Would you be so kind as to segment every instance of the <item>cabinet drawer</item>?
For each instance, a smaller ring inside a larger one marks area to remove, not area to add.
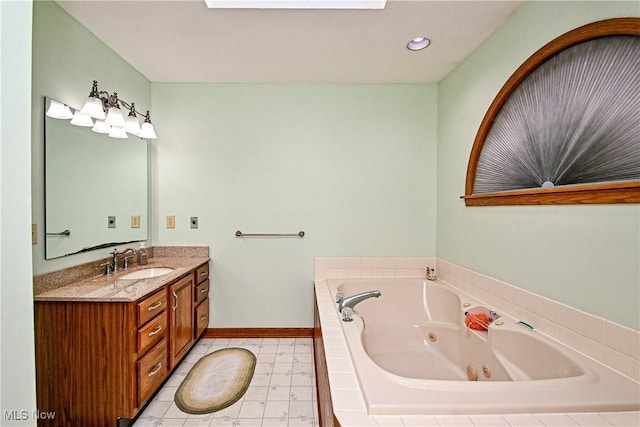
[[[156,316],[166,309],[167,305],[167,297],[166,292],[163,287],[163,290],[143,300],[137,304],[137,312],[138,326],[142,326],[148,321]]]
[[[199,337],[209,325],[209,298],[205,298],[196,308],[195,313],[195,322],[196,326],[195,331],[195,338]]]
[[[194,295],[195,305],[197,305],[202,301],[208,297],[209,293],[209,288],[210,282],[208,279],[196,286],[195,294]]]
[[[163,339],[145,356],[137,362],[138,384],[138,406],[141,407],[144,403],[159,387],[166,377],[168,372],[167,365],[167,341]]]
[[[138,353],[142,354],[157,342],[167,336],[167,312],[163,311],[160,315],[154,318],[141,328],[138,331]]]
[[[201,283],[205,280],[209,278],[209,265],[208,263],[204,265],[195,270],[195,280],[196,284],[200,284]]]

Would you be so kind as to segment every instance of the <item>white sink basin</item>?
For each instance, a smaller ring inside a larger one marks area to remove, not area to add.
[[[148,268],[135,271],[121,276],[120,279],[139,279],[152,278],[160,276],[165,275],[174,271],[174,268],[160,267],[153,268]]]

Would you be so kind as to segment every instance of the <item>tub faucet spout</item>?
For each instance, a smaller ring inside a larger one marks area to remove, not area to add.
[[[359,303],[369,298],[375,297],[376,298],[381,296],[381,292],[378,290],[373,290],[346,297],[345,297],[339,302],[338,309],[342,313],[343,308],[347,307],[352,309]]]

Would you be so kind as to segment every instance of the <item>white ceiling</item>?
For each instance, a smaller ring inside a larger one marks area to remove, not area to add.
[[[152,82],[247,82],[270,83],[345,83],[438,82],[503,23],[523,1],[473,1],[389,0],[384,10],[208,9],[204,0],[122,1],[77,0],[71,1],[57,0],[58,4]],[[425,50],[412,53],[406,47],[407,41],[420,36],[431,38],[433,44]]]

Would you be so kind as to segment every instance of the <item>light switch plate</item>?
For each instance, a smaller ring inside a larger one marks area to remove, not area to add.
[[[166,218],[166,228],[171,229],[175,228],[175,215],[167,215]]]
[[[198,217],[190,217],[190,228],[193,229],[197,229],[198,227]]]
[[[116,217],[114,216],[108,216],[108,228],[116,228]]]
[[[131,218],[131,228],[140,228],[140,215],[132,215]]]

